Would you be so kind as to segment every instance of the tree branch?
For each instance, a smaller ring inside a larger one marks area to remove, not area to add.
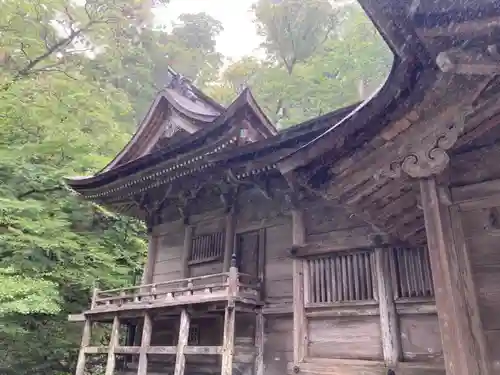
[[[61,190],[64,188],[61,186],[55,186],[57,187],[53,187],[44,189],[32,189],[17,196],[18,199],[20,200],[27,197],[28,196],[37,193],[47,193]]]

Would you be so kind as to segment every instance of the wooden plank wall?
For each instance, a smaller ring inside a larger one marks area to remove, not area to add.
[[[500,232],[497,220],[500,210],[500,148],[498,142],[488,147],[473,147],[453,156],[450,163],[450,178],[453,203],[458,204],[460,211],[463,231],[471,265],[482,325],[484,332],[493,374],[500,374],[500,300]],[[498,127],[496,127],[493,134],[490,139],[498,138]]]
[[[310,318],[308,322],[309,338],[308,356],[314,358],[360,359],[361,360],[383,360],[379,316],[359,316],[357,317],[332,317]]]
[[[236,234],[264,228],[265,260],[265,296],[266,308],[281,309],[279,313],[266,313],[264,328],[264,373],[271,375],[282,375],[287,373],[287,367],[293,359],[293,319],[291,306],[293,299],[293,277],[292,258],[289,253],[292,243],[292,217],[285,208],[284,202],[268,200],[259,194],[244,193],[240,198],[236,224]],[[383,359],[380,328],[380,318],[377,311],[363,315],[307,317],[308,339],[307,356],[320,359],[373,360],[379,361]],[[306,203],[304,212],[308,243],[319,243],[321,249],[346,250],[362,246],[372,232],[363,222],[324,201],[319,200]],[[435,315],[431,313],[414,315],[400,314],[399,320],[404,361],[415,362],[442,362],[438,323]],[[154,272],[154,281],[179,278],[184,235],[183,224],[172,223],[170,227],[164,224],[156,230],[160,245]],[[194,217],[191,223],[194,227],[193,236],[224,229],[224,212],[218,210]],[[222,272],[222,262],[213,262],[190,267],[190,274],[194,276]],[[236,318],[236,337],[246,338],[255,327],[252,318]],[[201,337],[207,334],[201,331]]]
[[[401,334],[401,342],[404,361],[408,362],[427,363],[443,363],[443,356],[438,318],[434,312],[430,314],[411,314],[399,316],[399,327]]]
[[[473,275],[476,288],[481,318],[490,354],[490,359],[493,363],[493,369],[500,374],[500,333],[500,252],[499,250],[500,230],[492,227],[491,222],[493,218],[492,213],[496,211],[500,212],[500,207],[492,207],[490,208],[473,210],[462,213],[462,222],[466,241],[469,252]]]
[[[265,320],[265,327],[264,331],[265,335],[264,354],[264,373],[267,375],[283,375],[287,373],[287,364],[293,360],[293,339],[292,335],[293,329],[293,320],[290,315],[278,317],[268,316]]]
[[[169,226],[163,226],[160,231],[159,229],[153,231],[153,241],[156,241],[158,248],[156,252],[156,259],[154,263],[153,276],[153,283],[157,283],[166,281],[179,279],[181,276],[181,257],[183,248],[184,236],[183,226],[180,223],[176,222]]]
[[[308,310],[308,333],[309,343],[306,356],[310,358],[325,359],[383,361],[382,342],[378,304],[362,306],[355,302],[351,304],[347,302],[343,306],[347,307],[343,312],[337,309],[337,313],[328,307]],[[374,232],[361,221],[338,207],[332,206],[323,201],[310,202],[305,208],[308,244],[317,243],[317,253],[323,253],[327,248],[336,251],[355,250],[370,241],[370,237]],[[437,316],[432,310],[428,312],[421,311],[417,314],[410,313],[416,309],[410,308],[409,312],[404,309],[408,304],[407,299],[403,298],[396,302],[397,316],[401,338],[401,348],[403,360],[408,362],[423,363],[436,363],[439,367],[443,362],[443,358],[439,328]],[[377,281],[374,275],[373,282]],[[318,311],[316,315],[313,311]]]
[[[270,305],[291,304],[293,297],[293,292],[292,259],[288,252],[292,244],[291,231],[291,219],[281,224],[266,228],[265,235],[265,245],[266,249],[265,258],[265,273],[266,277],[265,284],[265,289],[266,303]]]

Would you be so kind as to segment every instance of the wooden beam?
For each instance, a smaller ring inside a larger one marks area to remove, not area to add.
[[[185,347],[187,346],[188,342],[190,323],[190,317],[187,311],[187,309],[183,309],[181,313],[178,340],[176,358],[174,373],[174,375],[184,375],[186,361],[185,354]]]
[[[423,208],[435,294],[436,305],[437,309],[447,374],[460,375],[490,375],[490,367],[484,334],[481,324],[474,284],[472,278],[470,262],[462,231],[460,213],[456,206],[445,206],[441,200],[438,187],[434,177],[420,181]]]
[[[235,238],[235,216],[234,209],[232,209],[226,214],[225,221],[225,234],[224,251],[223,272],[228,272],[230,267],[232,254],[233,254]]]
[[[500,205],[500,179],[495,179],[478,183],[457,187],[451,189],[452,203],[458,205],[462,211],[493,207]]]
[[[307,319],[305,314],[304,283],[308,281],[304,279],[304,261],[300,259],[294,258],[292,262],[293,272],[293,360],[296,365],[302,362],[306,354],[308,341],[307,336]],[[292,238],[294,246],[303,246],[306,242],[306,229],[305,225],[304,214],[302,210],[296,208],[292,210]]]
[[[181,278],[189,278],[189,261],[191,256],[192,246],[192,242],[194,227],[190,225],[186,225],[184,229],[184,239],[183,250],[181,260]]]
[[[294,243],[291,251],[294,256],[300,257],[330,253],[336,251],[341,251],[365,248],[373,248],[377,246],[374,240],[376,236],[382,237],[382,241],[388,241],[387,236],[376,232],[372,228],[363,226],[349,229],[347,230],[338,230],[326,233],[308,235],[306,244],[299,245]]]
[[[76,368],[75,375],[84,375],[85,371],[86,355],[85,349],[89,346],[91,337],[91,322],[89,318],[86,318],[84,324],[81,342],[81,345],[78,357]]]
[[[225,308],[224,329],[223,339],[222,358],[222,362],[221,375],[232,375],[233,366],[234,348],[235,322],[235,309],[229,306]]]
[[[142,332],[141,343],[139,355],[139,359],[137,375],[147,375],[148,361],[148,355],[147,351],[150,345],[152,329],[152,321],[151,317],[149,313],[145,313]]]
[[[84,314],[69,314],[68,317],[68,322],[85,322],[86,320],[86,319]]]
[[[487,75],[487,76],[500,74],[500,66],[499,61],[484,52],[475,50],[471,51],[467,51],[459,48],[455,48],[439,53],[436,59],[436,63],[443,72],[470,75]]]
[[[500,26],[500,17],[492,17],[490,18],[478,19],[470,21],[452,23],[445,26],[441,26],[429,28],[423,28],[417,29],[417,34],[423,38],[453,37],[459,37],[463,39],[476,38],[480,35],[485,36],[491,36],[493,31]]]
[[[384,361],[389,366],[393,366],[402,360],[402,349],[400,339],[400,333],[392,285],[391,269],[389,261],[389,254],[387,249],[377,248],[375,251],[375,263],[378,291],[381,333]]]
[[[117,315],[115,315],[113,321],[112,329],[111,331],[110,342],[108,348],[107,364],[106,365],[105,375],[114,375],[116,362],[115,348],[119,345],[119,333],[120,323],[119,319]]]

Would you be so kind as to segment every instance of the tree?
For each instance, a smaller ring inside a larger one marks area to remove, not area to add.
[[[282,64],[272,61],[260,61],[250,58],[244,58],[229,65],[221,76],[221,81],[211,90],[217,97],[225,99],[229,98],[234,99],[240,85],[248,85],[267,114],[280,127],[287,127],[353,103],[360,100],[359,83],[362,82],[366,89],[373,90],[383,82],[387,76],[393,60],[393,55],[371,22],[356,3],[336,10],[336,19],[335,32],[330,32],[327,37],[310,56],[300,61],[296,61],[291,72]],[[284,1],[277,5],[266,2],[269,7],[288,4]],[[289,40],[285,45],[297,45]],[[258,5],[262,6],[265,2],[261,1]]]
[[[62,72],[67,74],[66,69],[73,56],[85,53],[91,55],[102,46],[100,37],[104,28],[108,28],[112,25],[116,29],[120,29],[126,24],[130,25],[131,20],[142,25],[144,21],[144,3],[137,0],[133,1],[117,0],[111,1],[87,0],[82,4],[78,4],[65,0],[54,0],[42,2],[38,0],[31,0],[24,2],[19,2],[15,0],[7,0],[2,3],[2,14],[0,18],[0,29],[2,37],[2,54],[3,74],[9,74],[11,78],[4,83],[4,89],[19,80],[43,72]],[[29,36],[21,35],[27,32]]]
[[[62,176],[88,174],[102,167],[122,146],[130,136],[123,131],[122,115],[130,110],[126,95],[111,87],[104,89],[82,79],[75,81],[62,75],[43,73],[34,78],[20,81],[6,91],[0,91],[0,111],[2,115],[2,134],[0,142],[0,178],[2,182],[0,189],[0,280],[0,313],[3,323],[0,327],[0,372],[7,374],[53,374],[55,370],[71,373],[79,336],[65,321],[68,313],[81,311],[88,306],[89,291],[96,280],[103,286],[125,285],[131,281],[131,273],[140,267],[146,246],[142,226],[132,221],[107,214],[96,206],[85,203],[73,196],[61,186]],[[20,282],[24,283],[22,287],[12,288]]]
[[[9,13],[0,15],[0,23],[5,31],[4,59],[0,72],[0,119],[1,123],[0,156],[0,278],[0,373],[8,375],[47,375],[72,373],[80,338],[80,329],[67,323],[67,314],[81,311],[88,307],[89,292],[96,281],[104,287],[127,285],[132,281],[132,276],[141,266],[146,246],[143,225],[132,220],[115,216],[70,194],[61,183],[63,176],[89,174],[101,169],[128,141],[132,108],[127,92],[104,80],[90,79],[89,71],[94,60],[81,53],[72,53],[69,42],[55,50],[45,43],[50,37],[43,33],[55,11],[62,3],[56,2],[33,8],[35,3],[18,3],[8,0]],[[103,23],[99,38],[112,29],[119,30],[118,23]],[[31,25],[30,21],[43,19],[45,23]],[[121,19],[122,27],[136,26]],[[84,36],[90,38],[97,29],[90,30]],[[55,33],[50,38],[64,38]],[[21,21],[22,15],[28,20],[27,24]]]
[[[195,13],[193,14],[183,14],[179,16],[179,22],[174,26],[170,35],[166,36],[165,45],[167,49],[167,61],[175,70],[187,77],[202,88],[206,83],[216,79],[218,71],[222,65],[222,55],[216,51],[216,37],[222,32],[223,28],[221,23],[205,13]]]
[[[304,61],[311,57],[315,52],[328,38],[335,29],[337,13],[328,0],[282,0],[278,1],[272,0],[259,0],[253,7],[256,19],[257,32],[266,39],[263,45],[269,56],[283,63],[289,74],[291,75],[296,64]]]

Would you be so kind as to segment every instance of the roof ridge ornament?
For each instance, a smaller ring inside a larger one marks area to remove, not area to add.
[[[198,99],[193,90],[191,86],[191,81],[186,77],[181,74],[176,72],[169,68],[169,74],[170,78],[166,85],[166,88],[172,89],[177,91],[183,96],[193,101],[194,103]]]

